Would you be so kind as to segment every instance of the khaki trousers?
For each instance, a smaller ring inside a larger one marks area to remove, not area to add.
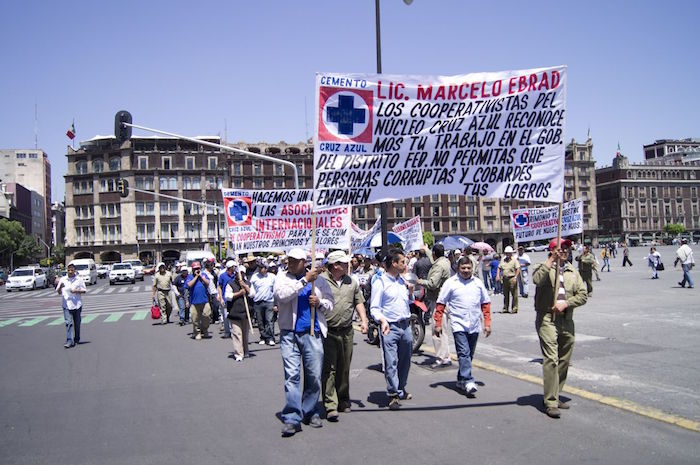
[[[162,322],[170,321],[169,320],[173,308],[171,299],[170,298],[170,291],[165,291],[157,290],[157,295],[156,295],[158,306],[160,307],[161,313]]]
[[[518,287],[516,277],[506,278],[504,276],[503,281],[504,307],[504,312],[508,312],[511,298],[512,296],[512,312],[517,314],[518,310]]]
[[[233,351],[234,357],[244,357],[248,355],[249,335],[249,325],[247,317],[240,320],[229,320],[231,329],[231,334],[233,346]]]
[[[559,395],[563,389],[566,381],[569,364],[573,350],[575,337],[574,330],[573,311],[567,311],[562,314],[557,314],[555,321],[552,321],[552,312],[537,311],[536,327],[540,342],[540,346],[543,358],[543,369],[544,403],[545,407],[558,407]]]
[[[210,306],[208,302],[200,304],[191,304],[190,311],[193,324],[193,336],[200,335],[207,335],[212,314]]]
[[[322,376],[323,401],[326,411],[342,409],[350,406],[349,386],[350,368],[352,357],[354,328],[351,326],[347,328],[337,329],[328,328],[327,336],[323,341],[324,354]]]

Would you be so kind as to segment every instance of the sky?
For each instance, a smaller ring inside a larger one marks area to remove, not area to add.
[[[226,135],[229,142],[302,142],[313,136],[315,72],[373,73],[377,71],[374,0],[237,1],[123,0],[116,2],[74,1],[0,0],[0,149],[35,148],[35,126],[39,148],[47,152],[52,166],[53,201],[64,199],[68,139],[65,134],[74,119],[78,141],[113,134],[114,114],[121,109],[130,111],[136,124],[185,135]],[[700,15],[700,1],[646,1],[590,0],[585,2],[416,0],[408,7],[402,0],[381,0],[382,71],[387,74],[450,75],[568,65],[566,140],[585,141],[590,130],[597,167],[609,165],[619,145],[632,162],[643,161],[643,146],[659,139],[700,138],[700,67],[697,19]],[[137,130],[133,135],[151,135]]]

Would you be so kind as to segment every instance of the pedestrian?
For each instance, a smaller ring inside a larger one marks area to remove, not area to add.
[[[170,294],[173,283],[172,276],[166,269],[164,262],[159,262],[157,266],[157,272],[154,276],[153,281],[153,287],[152,298],[160,308],[161,314],[161,324],[165,325],[170,323],[170,316],[173,309],[172,302],[170,298]]]
[[[533,272],[533,281],[536,286],[535,304],[536,314],[536,326],[543,358],[543,397],[545,412],[550,418],[560,418],[560,409],[566,409],[570,407],[560,400],[559,396],[565,385],[575,338],[573,310],[585,304],[587,300],[587,290],[580,275],[567,259],[571,251],[571,241],[567,239],[560,240],[554,239],[549,244],[550,255],[547,260]],[[556,266],[560,266],[556,283]]]
[[[624,242],[623,244],[622,242],[623,252],[623,259],[622,266],[625,267],[627,263],[628,264],[633,267],[633,265],[629,258],[629,250],[628,246],[626,242]]]
[[[412,395],[406,391],[406,386],[410,369],[413,339],[412,329],[410,323],[409,297],[413,292],[413,287],[405,282],[401,275],[406,269],[406,260],[404,254],[399,250],[393,249],[388,252],[385,261],[385,271],[373,283],[370,310],[374,319],[380,323],[381,335],[380,335],[385,367],[384,371],[388,394],[390,398],[388,408],[395,410],[401,407],[400,400],[411,399]]]
[[[189,290],[185,284],[187,277],[189,273],[187,267],[182,266],[177,276],[173,282],[173,284],[177,292],[176,293],[177,302],[179,310],[179,325],[183,326],[189,322],[189,311],[190,307]]]
[[[233,260],[229,260],[226,264],[228,270],[222,276],[227,275],[229,279],[225,279],[224,290],[223,290],[227,313],[226,318],[230,323],[231,336],[233,347],[234,360],[241,363],[245,357],[249,357],[249,328],[250,324],[248,316],[251,305],[251,301],[250,297],[251,289],[247,280],[245,274],[238,272],[237,266]]]
[[[593,294],[593,289],[592,279],[593,273],[593,269],[595,265],[595,259],[588,246],[584,244],[581,254],[575,258],[578,263],[578,270],[587,287],[587,293],[589,297]]]
[[[610,272],[610,260],[611,252],[609,246],[606,244],[601,252],[601,256],[603,260],[603,266],[600,271],[605,271],[606,266],[608,268],[608,272]]]
[[[354,330],[352,325],[353,315],[356,310],[361,320],[361,332],[366,335],[368,324],[363,295],[358,282],[348,275],[348,264],[351,258],[342,251],[332,251],[327,258],[328,270],[319,275],[326,280],[332,292],[334,304],[332,309],[326,316],[328,331],[323,341],[324,357],[322,374],[323,396],[324,405],[326,412],[326,420],[334,422],[339,420],[339,412],[350,412],[351,408],[349,389],[350,379],[350,367],[352,359]]]
[[[518,313],[518,307],[517,279],[520,272],[520,266],[518,261],[513,258],[514,249],[510,246],[507,246],[504,251],[505,256],[498,266],[497,276],[497,280],[503,284],[504,304],[502,313]],[[509,312],[509,306],[512,297],[512,310]]]
[[[190,293],[190,310],[193,327],[192,338],[199,340],[210,337],[208,331],[212,315],[208,290],[210,282],[206,274],[202,272],[201,262],[196,261],[191,264],[193,273],[186,278],[186,284]]]
[[[655,247],[651,247],[649,254],[646,258],[648,262],[648,266],[651,268],[652,274],[651,279],[658,279],[658,271],[659,263],[661,263],[661,257],[659,252],[657,252]]]
[[[288,267],[287,272],[279,272],[274,283],[274,297],[279,307],[278,322],[280,329],[280,350],[283,362],[285,395],[286,402],[281,414],[283,424],[282,437],[293,436],[296,432],[301,431],[301,421],[315,428],[323,427],[317,404],[321,391],[321,384],[323,357],[323,338],[327,335],[326,314],[332,310],[334,302],[332,292],[325,279],[317,279],[320,271],[313,262],[307,272],[306,267],[307,252],[299,248],[293,248],[287,253]],[[303,359],[303,393],[300,377]]]
[[[457,375],[457,388],[469,395],[473,395],[477,390],[472,373],[472,363],[479,334],[482,328],[481,318],[483,313],[483,327],[485,338],[491,334],[490,298],[487,290],[481,280],[475,278],[472,273],[473,264],[463,257],[459,262],[459,270],[457,274],[449,278],[442,287],[437,302],[435,316],[434,315],[436,331],[441,332],[443,327],[442,322],[442,317],[445,312],[446,306],[449,306],[451,327],[458,358],[459,368]]]
[[[274,302],[274,293],[273,291],[276,275],[268,272],[269,266],[265,259],[260,259],[257,264],[256,271],[250,278],[251,290],[251,296],[253,300],[253,307],[258,324],[258,328],[260,337],[259,344],[273,346],[276,344],[275,339],[274,316],[276,312],[276,308]]]
[[[693,251],[688,244],[688,240],[684,238],[681,241],[681,246],[677,249],[676,254],[677,258],[674,262],[674,269],[680,262],[683,270],[683,280],[677,284],[684,288],[687,283],[689,288],[693,288],[693,282],[690,276],[690,272],[694,267],[695,262],[694,260]]]
[[[432,251],[433,263],[429,271],[426,279],[418,279],[417,284],[422,286],[426,289],[424,300],[427,310],[427,317],[430,318],[434,311],[439,293],[442,286],[451,275],[451,266],[450,262],[444,255],[444,246],[441,244],[434,244]],[[435,356],[431,368],[435,369],[452,365],[449,342],[447,334],[445,333],[436,332],[434,321],[430,321],[433,323],[432,339],[435,352]],[[427,246],[423,246],[427,254]]]
[[[611,244],[611,248],[612,258],[616,258],[617,254],[618,242],[616,241],[612,243]]]
[[[491,280],[493,284],[493,295],[502,293],[502,283],[497,279],[499,266],[500,266],[500,255],[494,253],[491,261],[490,266]]]
[[[480,262],[481,262],[483,282],[485,287],[488,292],[492,288],[491,269],[490,265],[492,258],[491,254],[487,254],[486,251],[481,251],[481,257]]]
[[[230,299],[226,299],[227,284],[236,277],[237,267],[235,260],[229,258],[225,263],[225,271],[220,273],[217,282],[217,298],[223,319],[225,337],[227,338],[232,337],[231,326],[231,318],[228,318],[228,311]]]
[[[520,267],[520,272],[518,275],[518,280],[519,292],[521,297],[527,298],[529,294],[529,266],[531,265],[531,261],[529,255],[525,251],[524,246],[518,246],[518,257],[517,257]]]
[[[371,260],[358,255],[358,259],[360,263],[357,269],[352,273],[352,277],[358,281],[359,285],[364,297],[366,303],[367,301],[368,303],[371,290],[370,278],[373,273],[373,266]]]
[[[218,276],[215,264],[216,264],[215,259],[212,257],[205,261],[204,268],[202,272],[206,277],[209,282],[208,287],[209,301],[212,314],[212,322],[219,323],[223,323],[220,310],[220,306],[217,286]],[[220,331],[224,331],[223,324]]]
[[[430,250],[426,247],[422,247],[424,248],[418,250],[418,258],[414,266],[413,271],[419,279],[426,279],[430,270],[432,265],[432,261],[427,251]]]
[[[66,341],[63,348],[70,348],[80,343],[80,333],[82,305],[82,296],[86,291],[86,286],[82,279],[76,273],[74,263],[70,262],[66,268],[67,274],[59,279],[56,289],[57,293],[62,296],[62,306],[66,330]]]

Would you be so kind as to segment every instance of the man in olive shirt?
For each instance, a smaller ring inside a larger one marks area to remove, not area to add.
[[[342,251],[333,251],[327,257],[327,270],[320,275],[328,282],[333,295],[334,301],[333,309],[326,316],[328,329],[327,336],[323,341],[324,351],[324,358],[322,375],[323,397],[327,420],[333,422],[339,419],[338,412],[350,412],[349,375],[352,356],[354,331],[352,325],[353,313],[356,309],[361,319],[361,327],[362,333],[367,333],[367,320],[363,295],[358,282],[348,276],[348,264],[351,258]]]
[[[502,281],[503,285],[504,302],[503,313],[509,313],[509,305],[512,296],[512,313],[518,313],[518,292],[517,281],[520,271],[520,266],[519,261],[513,258],[514,249],[508,245],[504,250],[505,258],[500,262],[496,277],[497,281]]]
[[[588,296],[591,296],[593,291],[592,277],[595,264],[595,258],[591,252],[589,246],[584,245],[581,255],[577,256],[575,260],[579,262],[578,267],[579,273],[586,284]]]
[[[157,267],[158,272],[154,275],[153,284],[153,298],[157,303],[161,310],[162,325],[170,322],[169,319],[173,308],[170,296],[172,281],[171,273],[167,271],[164,263],[160,262]]]

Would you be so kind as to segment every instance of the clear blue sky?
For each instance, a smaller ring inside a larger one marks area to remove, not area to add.
[[[371,73],[376,72],[374,0],[236,1],[69,1],[3,1],[0,6],[0,148],[34,148],[34,106],[38,104],[38,145],[48,153],[52,164],[54,200],[63,200],[67,137],[65,133],[74,118],[79,141],[113,133],[113,114],[122,108],[131,111],[135,123],[193,136],[223,134],[226,119],[229,141],[301,142],[312,135],[315,71]],[[416,0],[408,7],[400,0],[381,0],[383,72],[394,74],[450,74],[568,65],[567,114],[567,140],[584,141],[590,127],[598,166],[609,165],[619,143],[632,161],[642,161],[642,145],[661,138],[700,137],[700,66],[698,33],[700,1],[642,1],[592,0],[584,2]]]

